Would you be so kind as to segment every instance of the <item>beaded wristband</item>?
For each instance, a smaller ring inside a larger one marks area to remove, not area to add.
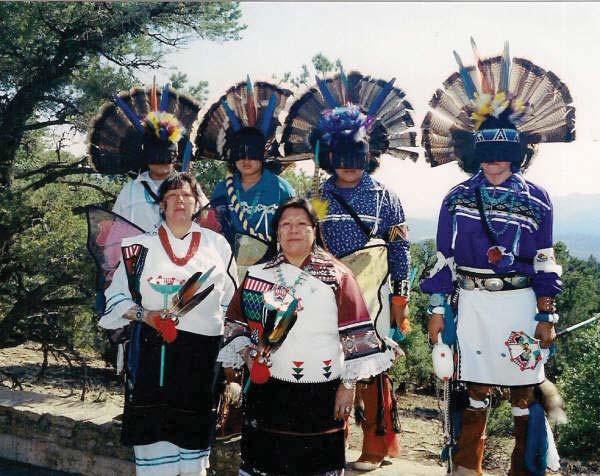
[[[538,312],[535,317],[535,320],[539,322],[547,322],[555,324],[558,323],[559,319],[559,314],[555,313],[542,312]]]
[[[407,280],[393,280],[392,283],[392,295],[397,296],[395,295],[404,296],[408,299],[410,292],[410,282]]]

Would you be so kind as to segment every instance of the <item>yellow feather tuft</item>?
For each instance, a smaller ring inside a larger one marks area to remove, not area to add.
[[[319,221],[323,220],[328,214],[328,208],[329,204],[327,200],[320,198],[312,198],[311,203],[314,209],[316,214]]]

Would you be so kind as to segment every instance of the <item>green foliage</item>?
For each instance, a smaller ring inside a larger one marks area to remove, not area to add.
[[[201,80],[194,86],[188,85],[188,78],[187,74],[179,72],[175,72],[169,78],[171,85],[173,88],[190,95],[198,101],[202,105],[204,105],[209,94],[208,81]]]
[[[304,170],[296,168],[294,164],[288,167],[280,176],[285,179],[289,182],[296,192],[297,196],[306,196],[311,186],[312,178]]]
[[[57,125],[68,124],[83,132],[101,103],[117,90],[130,87],[134,79],[134,73],[143,68],[159,68],[164,55],[172,48],[184,46],[194,37],[216,40],[236,40],[245,26],[240,24],[241,13],[238,2],[222,1],[218,2],[60,2],[45,3],[33,2],[0,2],[0,91],[0,128],[4,133],[0,138],[0,183],[10,185],[13,179],[15,159],[25,133]],[[202,95],[203,87],[196,86],[193,93]]]
[[[279,83],[288,83],[297,88],[304,86],[308,86],[313,83],[313,78],[314,74],[310,74],[308,66],[305,64],[301,64],[301,71],[294,76],[291,72],[287,72],[280,78],[273,74],[273,79]],[[320,52],[312,57],[311,62],[314,70],[319,76],[324,76],[333,71],[340,71],[343,67],[341,60],[338,58],[333,62],[322,53]]]
[[[101,201],[109,191],[116,192],[121,185],[98,177],[89,176],[73,184],[55,182],[39,188],[24,191],[31,182],[20,180],[15,183],[15,188],[9,193],[2,194],[0,202],[0,220],[13,231],[9,245],[3,251],[2,279],[0,283],[0,327],[2,337],[0,345],[16,344],[29,339],[51,339],[53,343],[72,347],[76,345],[89,347],[95,343],[97,331],[93,320],[94,285],[95,269],[86,249],[87,227],[84,215],[74,213],[73,209],[85,204]],[[44,156],[51,165],[51,154],[42,154],[38,159],[43,163]]]
[[[565,359],[568,363],[563,369],[558,381],[561,393],[566,402],[566,410],[569,422],[559,428],[559,450],[566,456],[581,458],[600,458],[600,449],[598,437],[600,430],[600,326],[596,323],[585,330],[570,337],[570,352]]]
[[[321,53],[317,53],[311,60],[316,71],[322,75],[326,75],[326,74],[334,69],[334,63],[332,62],[325,56]]]
[[[400,345],[405,349],[406,358],[398,359],[390,370],[390,376],[397,384],[410,383],[418,387],[432,387],[434,380],[431,358],[431,351],[428,342],[427,334],[418,326],[413,326],[413,330],[408,335],[405,341]]]
[[[489,413],[487,425],[487,431],[489,436],[511,436],[513,425],[511,406],[510,402],[506,400],[502,400],[500,404],[496,407],[491,409]]]
[[[227,171],[227,163],[223,161],[213,160],[202,160],[193,162],[192,167],[192,173],[194,173],[197,180],[201,186],[205,194],[209,199],[216,185],[224,178]]]
[[[412,329],[407,338],[401,345],[405,351],[406,358],[396,362],[391,370],[392,377],[396,383],[409,382],[417,387],[433,388],[435,381],[431,359],[431,349],[428,342],[427,329],[427,311],[429,296],[419,290],[419,277],[425,268],[434,245],[431,239],[420,243],[413,243],[410,248],[411,258],[411,266],[417,270],[417,274],[411,290],[411,295],[409,303]]]

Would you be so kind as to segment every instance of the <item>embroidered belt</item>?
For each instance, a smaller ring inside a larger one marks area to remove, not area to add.
[[[483,289],[489,291],[506,291],[526,288],[531,285],[531,277],[520,274],[498,275],[490,275],[471,273],[459,270],[457,270],[457,279],[459,287],[466,290]]]

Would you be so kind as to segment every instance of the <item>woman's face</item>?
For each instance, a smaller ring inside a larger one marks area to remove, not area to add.
[[[316,237],[314,228],[309,216],[306,211],[300,208],[289,207],[284,211],[279,222],[277,232],[279,243],[284,254],[288,257],[302,257],[307,256],[310,252]]]
[[[193,214],[195,213],[197,205],[196,199],[188,182],[184,182],[182,187],[167,191],[162,200],[161,205],[165,215],[165,220],[169,226],[174,225],[182,225],[191,223]]]

